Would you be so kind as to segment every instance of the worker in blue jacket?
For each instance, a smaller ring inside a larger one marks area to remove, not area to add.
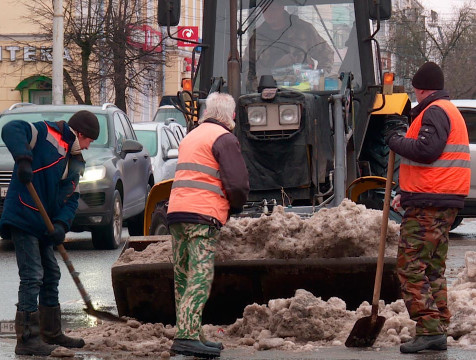
[[[53,247],[64,242],[66,232],[70,229],[78,204],[79,192],[78,185],[80,176],[86,166],[80,150],[88,148],[91,142],[99,137],[99,125],[97,117],[91,112],[83,110],[73,114],[68,123],[64,121],[54,122],[44,121],[31,124],[21,120],[10,121],[3,127],[1,135],[15,162],[11,181],[4,204],[4,209],[0,222],[0,230],[2,237],[12,239],[14,243],[20,280],[15,326],[17,338],[15,353],[19,355],[31,355],[48,356],[58,345],[71,348],[84,346],[83,339],[66,337],[61,330],[61,311],[59,303],[58,288],[60,277],[60,269],[56,260]],[[48,233],[46,226],[26,186],[31,181],[50,218],[54,225],[54,232]]]

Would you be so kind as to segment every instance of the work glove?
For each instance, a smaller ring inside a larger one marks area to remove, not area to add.
[[[408,129],[408,120],[406,116],[393,115],[385,118],[384,129],[384,134],[386,145],[389,141],[393,136],[405,136]]]
[[[48,234],[48,237],[49,241],[55,245],[59,245],[63,243],[65,239],[65,229],[64,225],[58,222],[56,222],[52,225],[54,225],[54,231]]]
[[[31,161],[27,159],[22,159],[17,162],[17,173],[19,181],[24,184],[28,184],[32,179],[33,173],[32,168]]]

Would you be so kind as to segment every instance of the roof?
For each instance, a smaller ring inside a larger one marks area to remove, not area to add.
[[[94,113],[104,113],[107,108],[114,107],[118,109],[115,105],[110,106],[106,104],[101,106],[91,105],[77,105],[79,104],[71,105],[40,105],[28,103],[20,103],[12,105],[8,110],[6,110],[1,114],[20,113],[45,112],[76,112],[80,110],[88,110]]]

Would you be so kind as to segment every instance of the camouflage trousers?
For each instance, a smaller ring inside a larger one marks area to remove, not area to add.
[[[174,267],[175,303],[177,331],[174,338],[181,339],[188,339],[199,340],[201,336],[202,313],[209,296],[214,275],[214,259],[216,247],[216,237],[219,231],[213,226],[200,224],[184,223],[176,223],[170,225],[170,231],[172,235],[172,244]]]
[[[431,335],[444,334],[449,324],[451,315],[447,305],[447,283],[444,275],[446,267],[446,261],[448,249],[449,231],[457,214],[457,208],[424,208],[408,207],[405,212],[400,228],[400,235],[397,259],[397,270],[403,296],[410,318],[416,322],[416,335]]]

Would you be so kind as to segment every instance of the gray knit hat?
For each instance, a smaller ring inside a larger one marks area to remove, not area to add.
[[[442,71],[440,67],[436,63],[432,62],[425,62],[418,70],[413,77],[412,82],[412,86],[417,89],[424,90],[442,90],[444,87],[444,76]]]
[[[90,111],[84,110],[80,110],[73,115],[68,122],[68,124],[71,128],[89,138],[95,140],[98,138],[100,129],[98,120],[95,114],[91,113]]]

